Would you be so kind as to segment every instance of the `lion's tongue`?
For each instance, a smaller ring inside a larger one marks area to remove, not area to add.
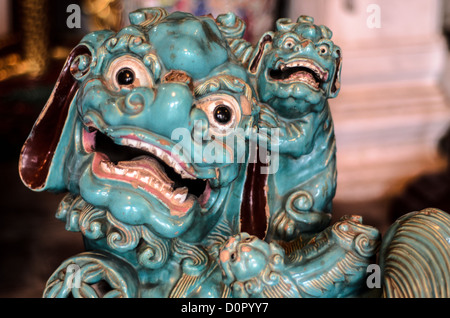
[[[298,71],[291,74],[290,75],[288,79],[288,80],[293,81],[299,81],[307,83],[312,86],[317,88],[319,85],[312,74],[306,71]]]
[[[130,161],[121,161],[115,166],[117,167],[133,171],[138,171],[141,175],[151,177],[158,180],[164,184],[172,187],[174,183],[166,174],[163,166],[159,163],[157,159],[147,156],[140,156],[135,158]]]
[[[141,156],[128,161],[121,161],[116,164],[106,160],[102,160],[100,163],[101,170],[109,175],[114,176],[115,179],[126,181],[136,185],[140,184],[151,188],[171,198],[173,193],[174,194],[181,191],[181,189],[177,189],[174,191],[173,187],[174,183],[166,174],[162,165],[154,158],[147,156]]]

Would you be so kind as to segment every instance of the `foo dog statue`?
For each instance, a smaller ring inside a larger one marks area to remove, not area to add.
[[[332,33],[326,26],[316,26],[312,17],[300,16],[296,24],[288,19],[279,19],[276,24],[277,32],[266,32],[252,52],[248,43],[242,39],[244,23],[230,13],[217,17],[219,28],[226,34],[233,34],[228,40],[234,53],[241,61],[252,77],[261,105],[258,127],[264,131],[271,131],[276,127],[279,132],[275,150],[278,155],[278,166],[284,167],[276,172],[267,174],[267,204],[270,215],[268,231],[265,236],[269,240],[275,239],[290,240],[308,233],[317,233],[327,227],[331,218],[332,202],[336,187],[336,151],[334,131],[328,100],[337,96],[340,88],[341,56],[341,49],[331,41]],[[272,139],[269,145],[275,145]]]
[[[52,93],[23,147],[19,163],[19,172],[25,185],[35,191],[67,192],[56,213],[57,218],[66,223],[66,229],[83,234],[86,251],[63,262],[49,279],[44,291],[44,297],[280,297],[446,297],[450,296],[450,219],[447,213],[434,209],[410,213],[393,224],[383,242],[377,229],[363,224],[361,217],[352,214],[330,225],[333,199],[336,187],[335,140],[330,109],[327,100],[338,96],[342,63],[341,49],[331,41],[332,33],[327,27],[315,25],[311,17],[302,16],[294,23],[287,19],[278,19],[277,30],[265,33],[255,47],[243,39],[245,24],[233,14],[197,17],[183,12],[169,13],[161,8],[146,8],[130,13],[130,25],[116,33],[106,30],[89,33],[70,53]],[[373,293],[367,285],[367,267],[375,262],[379,251],[382,286]]]

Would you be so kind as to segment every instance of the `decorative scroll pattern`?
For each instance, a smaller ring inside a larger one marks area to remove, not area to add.
[[[228,13],[226,14],[222,14],[217,17],[216,22],[220,30],[224,36],[227,40],[231,50],[238,60],[245,66],[247,66],[254,52],[254,49],[251,43],[247,41],[243,38],[245,31],[246,26],[244,21],[238,17],[233,13]]]
[[[142,27],[147,28],[157,23],[168,15],[168,13],[166,9],[162,8],[154,7],[156,8],[149,8],[141,9],[137,11],[130,13],[130,19],[131,23],[135,25],[139,25]]]
[[[125,262],[118,259],[111,255],[87,252],[71,258],[62,263],[50,278],[45,289],[44,294],[44,298],[66,298],[71,295],[75,298],[126,298],[138,296],[137,279],[134,272]]]
[[[312,238],[307,244],[296,250],[290,250],[288,254],[278,245],[274,243],[269,244],[247,234],[242,233],[231,238],[222,248],[220,254],[220,264],[225,273],[225,281],[229,283],[232,288],[234,297],[342,297],[349,296],[357,287],[366,274],[366,269],[372,257],[376,254],[379,244],[380,237],[379,233],[375,228],[362,224],[362,218],[355,216],[349,216],[343,218],[338,222]],[[253,270],[258,266],[258,271]]]
[[[173,239],[172,251],[173,249],[175,259],[178,259],[182,267],[184,272],[190,275],[197,276],[203,272],[206,268],[208,264],[208,254],[206,250],[202,247],[189,244],[184,242],[179,239]]]
[[[383,269],[383,297],[392,298],[450,298],[450,285],[441,283],[450,281],[450,214],[436,209],[426,209],[419,212],[412,212],[398,219],[386,234],[380,255],[380,264]]]
[[[66,222],[66,229],[70,231],[80,231],[85,237],[95,240],[104,238],[110,248],[120,253],[136,250],[138,260],[139,264],[147,268],[154,269],[159,268],[165,264],[169,256],[169,251],[170,241],[159,237],[155,234],[145,225],[129,225],[122,222],[113,216],[110,212],[96,208],[86,202],[79,196],[75,196],[71,194],[67,194],[62,201],[55,216],[60,220]]]
[[[200,278],[199,276],[194,276],[183,273],[180,279],[178,280],[176,285],[169,295],[169,298],[185,298],[188,294],[188,290],[189,292],[192,288],[192,287],[197,285]]]

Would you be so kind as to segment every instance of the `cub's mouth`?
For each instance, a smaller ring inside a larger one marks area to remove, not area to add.
[[[313,62],[313,61],[305,59],[298,59],[285,64],[283,61],[278,62],[275,68],[268,71],[268,75],[271,80],[276,81],[287,83],[303,83],[307,85],[315,90],[318,90],[323,87],[323,83],[327,80],[328,76],[328,72],[324,70],[318,65]]]
[[[99,178],[119,181],[130,184],[134,188],[140,189],[151,194],[166,205],[172,214],[182,215],[191,209],[197,200],[202,206],[208,201],[211,189],[208,180],[197,178],[184,162],[171,154],[168,150],[156,145],[145,142],[139,139],[134,135],[124,136],[114,140],[97,129],[91,127],[83,130],[83,147],[89,153],[95,153],[92,165],[92,172]]]

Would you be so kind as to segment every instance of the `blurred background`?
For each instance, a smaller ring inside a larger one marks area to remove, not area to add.
[[[334,220],[345,214],[363,215],[365,224],[376,226],[383,234],[396,218],[405,213],[433,206],[450,212],[450,200],[448,159],[450,151],[450,110],[447,98],[450,93],[450,65],[448,40],[450,36],[450,0],[178,0],[0,0],[0,143],[2,147],[0,161],[1,190],[0,195],[0,241],[2,252],[0,259],[0,297],[41,297],[46,280],[63,260],[84,250],[81,235],[65,231],[64,224],[53,217],[63,194],[35,193],[29,190],[21,183],[17,170],[19,152],[33,124],[49,96],[69,51],[88,32],[104,28],[117,30],[128,23],[128,13],[140,7],[162,6],[171,11],[185,11],[200,15],[211,13],[215,16],[230,11],[234,12],[247,22],[246,39],[255,43],[261,34],[273,28],[275,20],[280,17],[289,17],[294,20],[300,15],[312,15],[317,24],[325,24],[333,31],[335,43],[341,46],[344,57],[341,92],[337,98],[330,101],[334,120],[337,142],[338,186],[334,204]],[[67,10],[70,4],[79,5],[81,16],[80,24],[70,29],[68,22],[74,10]]]

